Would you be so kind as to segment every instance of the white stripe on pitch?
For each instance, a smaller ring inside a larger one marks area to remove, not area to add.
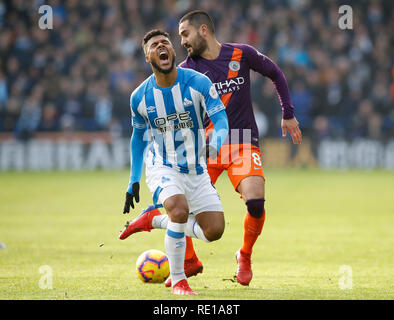
[[[163,133],[166,154],[167,160],[170,163],[176,165],[177,163],[175,148],[174,141],[174,136],[172,130],[167,131]],[[163,96],[161,90],[154,88],[153,87],[154,95],[154,99],[156,107],[156,109],[158,117],[162,117],[166,119],[167,115],[164,101]],[[164,154],[164,149],[163,152]]]
[[[196,165],[195,146],[194,134],[190,128],[180,128],[184,141],[184,147],[186,151],[186,157],[189,169],[194,170]],[[185,112],[185,109],[183,105],[182,95],[180,89],[179,83],[171,89],[172,94],[176,111],[179,113]]]

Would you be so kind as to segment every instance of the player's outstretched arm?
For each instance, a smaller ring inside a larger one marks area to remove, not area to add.
[[[212,121],[214,128],[208,148],[209,151],[208,155],[212,158],[216,158],[221,146],[226,139],[228,135],[229,131],[228,119],[225,110],[222,110],[210,116],[210,120]],[[209,149],[211,149],[215,149],[212,152]]]
[[[124,205],[123,213],[130,213],[130,205],[134,210],[134,200],[138,203],[140,198],[139,197],[140,184],[139,183],[141,178],[143,165],[144,157],[145,150],[148,144],[148,141],[145,141],[144,136],[146,129],[141,129],[134,127],[132,137],[131,136],[130,149],[131,155],[130,160],[131,166],[129,184],[126,193],[126,197]]]
[[[270,78],[274,85],[282,108],[282,120],[281,124],[282,132],[282,136],[285,137],[288,131],[292,138],[293,144],[300,144],[302,140],[302,136],[298,122],[294,115],[294,108],[291,102],[291,99],[287,81],[284,74],[277,64],[268,57],[262,54],[252,47],[245,44],[244,48],[250,67],[264,76]]]
[[[299,124],[296,118],[295,117],[291,119],[282,119],[281,123],[282,133],[282,137],[286,137],[288,131],[291,136],[292,140],[294,144],[301,144],[302,138],[302,134],[300,129],[299,128]]]

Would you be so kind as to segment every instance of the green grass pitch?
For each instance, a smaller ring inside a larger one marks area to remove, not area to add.
[[[131,214],[122,215],[124,197],[129,171],[104,172],[0,173],[0,242],[7,246],[0,250],[0,299],[125,299],[132,300],[149,299],[153,300],[198,299],[262,300],[275,299],[394,299],[394,173],[385,171],[329,171],[294,169],[266,169],[266,201],[267,217],[263,232],[254,248],[253,263],[254,278],[248,288],[231,281],[236,271],[235,252],[241,245],[243,230],[242,224],[245,208],[242,200],[233,190],[227,176],[223,174],[216,186],[221,196],[226,218],[226,230],[221,240],[209,244],[195,240],[195,248],[204,265],[204,273],[189,280],[190,286],[200,294],[195,297],[176,297],[162,284],[143,284],[135,274],[135,261],[141,252],[153,248],[164,251],[164,230],[136,234],[123,241],[118,240],[118,234],[125,222],[135,217],[152,200],[143,180],[140,202]],[[49,266],[52,271],[52,286],[41,279],[49,273],[40,273],[40,266]]]

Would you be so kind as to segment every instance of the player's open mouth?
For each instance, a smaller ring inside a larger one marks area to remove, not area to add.
[[[159,53],[159,58],[161,63],[163,64],[167,64],[171,61],[169,61],[169,56],[167,52],[163,51]]]

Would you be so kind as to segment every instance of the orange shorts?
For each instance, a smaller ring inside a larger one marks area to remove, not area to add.
[[[224,170],[228,170],[228,175],[236,191],[240,182],[245,178],[251,176],[260,176],[264,178],[260,149],[254,145],[248,144],[232,144],[230,145],[222,145],[217,158],[213,159],[209,158],[207,165],[208,172],[211,178],[212,183],[215,184],[219,176]]]

